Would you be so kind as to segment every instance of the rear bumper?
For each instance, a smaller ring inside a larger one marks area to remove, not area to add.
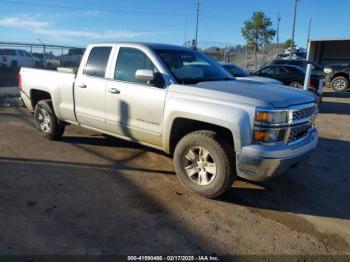
[[[259,145],[254,145],[243,147],[242,151],[236,154],[236,167],[238,176],[254,181],[263,181],[284,173],[290,167],[306,159],[317,146],[318,138],[318,133],[316,128],[312,128],[309,132],[307,136],[300,141],[292,145],[265,146]]]
[[[20,90],[20,96],[23,102],[25,107],[31,112],[35,111],[34,110],[32,106],[32,103],[29,97],[24,91]]]
[[[325,74],[325,87],[330,87],[331,85],[332,75],[328,74]]]

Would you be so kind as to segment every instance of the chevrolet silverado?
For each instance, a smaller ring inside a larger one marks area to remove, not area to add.
[[[35,124],[40,132],[48,139],[58,139],[62,137],[66,125],[73,124],[109,135],[143,144],[164,151],[173,157],[176,175],[185,187],[203,196],[214,198],[229,190],[237,176],[256,181],[261,181],[283,173],[288,168],[305,159],[317,145],[318,133],[313,123],[317,112],[315,97],[312,93],[294,88],[257,82],[239,81],[232,76],[216,61],[199,51],[183,47],[162,44],[128,43],[111,42],[88,45],[78,69],[60,68],[56,71],[27,68],[22,68],[19,75],[20,90],[21,96],[27,108],[34,113]]]

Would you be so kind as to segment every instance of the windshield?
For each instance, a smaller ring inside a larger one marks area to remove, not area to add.
[[[155,49],[155,51],[163,61],[166,65],[176,80],[180,84],[195,84],[200,82],[211,81],[215,81],[234,80],[218,63],[206,55],[200,52],[188,49],[179,50],[173,49]]]
[[[231,64],[226,64],[228,65],[223,65],[224,68],[232,75],[236,77],[250,77],[250,74],[245,71],[239,67],[235,65]]]
[[[15,50],[9,49],[0,49],[0,55],[16,55],[16,54]]]

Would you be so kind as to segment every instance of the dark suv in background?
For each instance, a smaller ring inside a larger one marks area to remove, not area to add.
[[[343,92],[348,90],[349,88],[350,70],[350,66],[349,62],[344,64],[330,64],[326,66],[324,70],[325,74],[325,85],[332,88],[335,92]]]
[[[292,65],[271,65],[262,68],[259,70],[253,73],[253,75],[267,77],[275,79],[282,82],[285,85],[287,85],[302,89],[305,77],[305,70],[300,67]],[[322,97],[324,81],[323,75],[315,74],[312,72],[308,86],[308,90],[312,92],[317,95],[319,101],[321,101]]]
[[[324,69],[323,66],[308,60],[302,59],[277,59],[272,61],[271,65],[291,65],[300,67],[306,70],[308,64],[312,64],[313,65],[312,74],[318,75],[322,75],[324,74],[323,69]]]
[[[305,70],[301,67],[290,65],[269,65],[271,66],[266,66],[255,72],[252,74],[254,75],[272,78],[281,81],[285,85],[287,85],[299,88],[303,88],[305,76]],[[320,81],[323,81],[323,76],[315,74],[311,74],[310,82],[309,83],[309,87],[313,89],[318,89],[320,85]]]

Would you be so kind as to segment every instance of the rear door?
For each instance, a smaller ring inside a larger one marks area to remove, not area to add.
[[[89,55],[86,61],[81,62],[85,64],[83,68],[79,70],[75,83],[74,94],[75,92],[75,109],[78,122],[84,125],[95,128],[105,130],[106,128],[105,118],[106,102],[106,85],[107,81],[106,77],[107,67],[112,51],[112,46],[95,46],[90,49]]]
[[[165,82],[156,65],[157,63],[156,59],[152,56],[148,50],[134,47],[121,46],[114,61],[110,75],[111,80],[107,82],[106,97],[106,123],[108,131],[135,141],[140,141],[157,146],[161,146],[161,140],[163,113],[166,94]],[[135,72],[140,69],[152,70],[155,75],[155,80],[150,83],[143,82],[135,78]]]

